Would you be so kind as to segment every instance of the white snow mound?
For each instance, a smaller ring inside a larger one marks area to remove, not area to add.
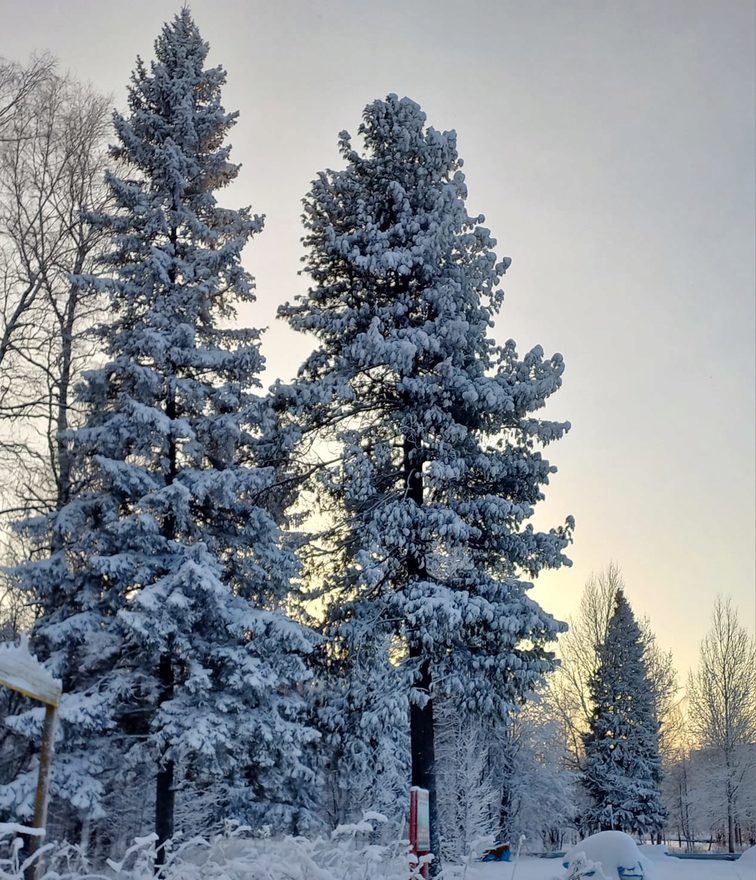
[[[634,839],[621,831],[603,831],[585,838],[564,855],[563,863],[567,870],[566,878],[575,877],[575,872],[570,870],[582,862],[598,869],[592,876],[596,880],[637,880],[654,880],[649,861],[643,857]],[[582,874],[577,872],[578,878]]]
[[[739,866],[745,866],[752,865],[756,868],[756,845],[744,851],[736,861]]]
[[[23,635],[18,645],[12,642],[0,643],[0,684],[48,704],[58,705],[61,694],[61,682],[53,677],[47,669],[30,653],[27,637]]]
[[[655,862],[660,861],[667,863],[670,857],[668,848],[666,844],[656,845],[647,845],[640,845],[639,848],[642,858],[648,859]]]

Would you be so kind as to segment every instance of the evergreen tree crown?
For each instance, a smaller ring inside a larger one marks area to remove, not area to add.
[[[622,589],[616,593],[614,610],[608,624],[606,639],[598,648],[599,667],[589,684],[593,708],[589,731],[584,735],[585,757],[584,785],[592,801],[584,820],[590,827],[602,830],[612,828],[640,834],[660,831],[666,814],[661,799],[662,768],[659,753],[659,728],[653,690],[649,677],[645,654],[645,639]]]
[[[510,261],[496,258],[494,240],[481,217],[467,214],[467,190],[454,134],[427,127],[424,113],[414,101],[391,95],[366,107],[359,131],[365,150],[357,151],[346,131],[339,136],[344,169],[319,173],[305,201],[305,267],[313,282],[308,293],[280,310],[295,329],[313,333],[319,342],[293,386],[279,391],[308,432],[318,431],[342,446],[341,463],[321,470],[321,490],[337,520],[339,573],[326,584],[341,596],[329,610],[341,636],[353,643],[380,626],[419,646],[439,664],[438,682],[471,704],[494,713],[523,694],[554,662],[544,647],[562,627],[526,596],[528,585],[517,576],[564,564],[572,524],[542,534],[526,524],[554,467],[543,458],[540,447],[562,436],[570,425],[530,417],[562,383],[562,355],[545,358],[539,346],[520,359],[512,340],[499,347],[488,333],[503,298],[498,285]]]

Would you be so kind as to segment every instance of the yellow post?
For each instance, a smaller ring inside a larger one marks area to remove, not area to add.
[[[29,858],[36,852],[44,835],[46,823],[57,711],[62,691],[61,682],[53,678],[46,668],[29,652],[27,636],[22,636],[18,645],[11,643],[0,644],[0,684],[45,704],[45,716],[43,726],[33,827],[40,830],[40,834],[28,835],[27,852]],[[28,867],[25,872],[25,880],[37,880],[39,863]]]
[[[33,827],[44,831],[46,825],[52,760],[54,752],[54,742],[57,706],[47,704],[46,709],[42,734],[38,776],[36,791]],[[30,837],[28,849],[29,856],[34,855],[41,842],[43,835],[35,835]],[[34,865],[30,866],[27,873],[27,880],[37,880],[38,872],[40,865],[39,861]]]

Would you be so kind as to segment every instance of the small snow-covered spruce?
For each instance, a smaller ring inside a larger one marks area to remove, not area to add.
[[[541,446],[562,436],[569,426],[533,417],[562,382],[562,356],[545,357],[539,346],[520,358],[512,341],[498,347],[488,333],[503,299],[498,284],[510,260],[497,260],[490,232],[464,208],[467,194],[454,132],[435,131],[416,102],[391,95],[366,107],[359,131],[365,150],[359,153],[346,132],[339,141],[345,169],[320,172],[304,202],[306,268],[313,281],[308,293],[280,310],[294,329],[315,335],[318,344],[292,385],[278,390],[310,440],[320,438],[339,450],[334,463],[320,467],[320,492],[330,527],[318,545],[332,554],[323,574],[329,633],[341,650],[357,654],[379,634],[395,653],[386,689],[403,688],[409,696],[413,783],[430,789],[434,815],[433,697],[441,692],[456,699],[461,709],[496,715],[533,688],[555,662],[547,647],[562,627],[527,596],[527,578],[564,563],[571,524],[542,533],[527,523],[554,468],[541,454]]]
[[[315,733],[303,722],[301,688],[313,637],[285,613],[297,559],[281,533],[281,513],[286,503],[278,473],[287,443],[265,398],[254,391],[262,365],[257,330],[227,329],[236,304],[253,301],[253,280],[241,265],[241,250],[263,221],[246,210],[220,208],[213,192],[238,176],[223,139],[237,117],[221,107],[222,67],[205,68],[208,49],[186,7],[160,32],[149,68],[139,59],[129,87],[129,115],[114,114],[117,143],[111,150],[123,173],[107,177],[117,210],[91,219],[112,237],[101,277],[81,278],[79,284],[98,287],[111,298],[112,320],[102,328],[108,362],[87,374],[82,396],[92,415],[70,438],[80,487],[71,501],[38,528],[52,531],[54,553],[20,568],[16,575],[41,606],[34,639],[46,649],[52,669],[63,678],[62,736],[52,795],[69,802],[84,816],[101,816],[108,791],[130,779],[143,800],[145,771],[156,776],[156,831],[161,843],[172,836],[175,791],[187,785],[223,785],[227,810],[242,820],[267,807],[277,820],[296,818],[312,775],[304,756]],[[13,723],[31,728],[34,719],[22,716]]]
[[[585,753],[582,783],[591,801],[582,820],[587,830],[596,831],[615,829],[638,835],[658,833],[662,828],[666,815],[661,796],[662,767],[659,752],[659,728],[653,689],[649,676],[645,654],[646,641],[621,588],[616,594],[614,609],[607,628],[606,640],[598,649],[599,666],[590,683],[590,695],[593,708],[589,729],[583,737]]]

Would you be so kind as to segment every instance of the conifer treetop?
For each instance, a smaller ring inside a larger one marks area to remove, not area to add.
[[[543,456],[541,447],[563,435],[570,425],[533,417],[561,384],[564,363],[560,354],[547,358],[539,346],[520,358],[513,340],[499,346],[489,332],[504,297],[498,285],[511,261],[496,257],[496,243],[480,216],[467,213],[467,190],[454,132],[434,130],[415,101],[391,95],[367,105],[358,132],[365,146],[359,151],[346,131],[339,136],[344,168],[320,172],[304,202],[306,270],[312,281],[308,291],[280,310],[294,328],[314,334],[318,343],[291,386],[279,388],[281,395],[306,432],[321,431],[343,449],[338,463],[321,469],[320,495],[335,515],[340,571],[330,583],[350,599],[333,603],[331,611],[342,636],[354,645],[373,626],[397,627],[439,665],[438,682],[474,705],[495,713],[528,690],[554,665],[546,646],[563,627],[525,594],[530,585],[519,578],[568,563],[565,551],[573,523],[542,533],[527,522],[554,468]]]
[[[647,642],[622,589],[618,589],[605,640],[598,648],[599,666],[590,683],[593,711],[588,732],[584,735],[585,755],[584,786],[591,798],[591,804],[584,818],[590,826],[601,830],[613,828],[640,834],[659,831],[666,815],[661,799],[662,766],[659,751],[659,724],[656,714],[654,691],[650,681],[645,653]]]
[[[221,67],[204,68],[208,47],[186,7],[163,30],[155,43],[156,57],[147,68],[139,58],[129,89],[129,115],[114,112],[114,124],[118,142],[110,151],[119,164],[108,176],[117,211],[93,217],[93,222],[114,232],[114,247],[104,261],[116,277],[90,280],[116,295],[116,307],[123,311],[126,336],[130,339],[140,324],[163,335],[176,330],[191,335],[207,331],[206,345],[218,336],[217,320],[233,317],[236,303],[254,300],[254,282],[241,263],[241,251],[251,236],[262,229],[264,218],[252,215],[248,208],[230,210],[219,206],[214,192],[236,179],[240,166],[229,161],[231,147],[224,141],[238,114],[224,111],[220,94],[227,75]],[[224,340],[253,341],[259,335],[256,331],[223,331]],[[126,344],[117,333],[110,338],[115,345]]]

